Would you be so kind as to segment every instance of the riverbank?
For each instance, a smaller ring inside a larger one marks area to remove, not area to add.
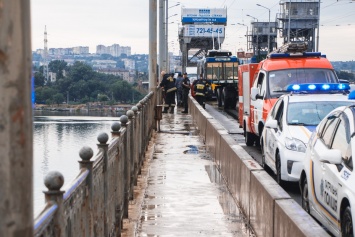
[[[74,112],[87,111],[108,112],[125,112],[130,109],[133,105],[129,104],[104,105],[100,103],[89,103],[87,104],[79,104],[71,105],[65,104],[53,105],[35,104],[34,109],[34,110],[41,111],[65,111]]]

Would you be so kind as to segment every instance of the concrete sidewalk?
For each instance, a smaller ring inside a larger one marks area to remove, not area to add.
[[[146,158],[138,184],[135,188],[135,199],[130,203],[129,218],[124,221],[122,236],[254,236],[244,219],[223,181],[213,162],[213,159],[208,152],[192,121],[192,117],[175,111],[175,114],[164,114],[160,127],[161,132],[155,134]]]

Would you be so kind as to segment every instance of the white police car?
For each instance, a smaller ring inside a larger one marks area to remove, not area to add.
[[[299,182],[302,196],[302,207],[319,221],[332,233],[336,236],[355,236],[352,219],[355,214],[355,174],[353,174],[353,163],[352,156],[355,152],[355,106],[344,107],[337,108],[329,113],[320,123],[312,134],[307,147],[304,163],[304,168],[301,174]]]
[[[267,117],[260,141],[262,154],[262,166],[268,166],[276,175],[276,181],[281,184],[285,181],[291,181],[295,182],[299,180],[303,165],[302,163],[305,157],[306,145],[312,133],[323,117],[327,115],[333,109],[340,106],[354,104],[354,101],[348,100],[348,96],[345,90],[349,90],[347,86],[345,89],[343,84],[327,84],[326,88],[330,90],[323,89],[323,84],[302,84],[298,85],[291,85],[287,88],[289,92],[294,87],[298,93],[293,92],[281,96],[274,105]],[[341,90],[337,91],[339,85]]]

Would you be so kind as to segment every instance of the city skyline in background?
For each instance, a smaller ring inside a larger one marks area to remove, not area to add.
[[[149,8],[148,1],[134,0],[121,4],[116,1],[108,0],[103,4],[93,0],[78,0],[74,2],[67,0],[54,0],[50,1],[40,0],[31,0],[32,33],[32,50],[44,48],[44,30],[46,25],[48,34],[48,48],[66,48],[82,46],[89,46],[89,53],[96,53],[96,45],[111,45],[116,44],[131,47],[131,54],[148,54],[149,46]],[[179,55],[178,30],[181,25],[181,8],[227,8],[227,22],[225,40],[221,48],[231,50],[234,54],[240,49],[246,50],[246,25],[250,32],[252,18],[246,15],[252,16],[260,22],[268,22],[268,9],[257,6],[259,3],[270,9],[271,21],[275,21],[276,14],[280,12],[279,0],[249,1],[226,0],[222,1],[210,0],[197,0],[193,2],[185,0],[178,1],[169,1],[168,32],[169,52]],[[325,0],[321,2],[320,19],[320,39],[319,50],[332,61],[349,61],[355,58],[353,54],[355,47],[351,42],[355,35],[355,1],[346,0]],[[278,46],[281,46],[281,39],[278,39]]]

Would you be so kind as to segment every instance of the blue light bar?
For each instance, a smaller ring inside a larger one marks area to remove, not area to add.
[[[317,92],[328,91],[337,91],[350,90],[350,86],[348,84],[336,83],[314,83],[310,84],[292,84],[287,86],[286,91],[292,92],[291,91],[295,92],[300,91],[313,91]]]
[[[290,57],[290,54],[286,53],[272,53],[271,55],[270,53],[270,58],[286,58]]]
[[[303,56],[308,57],[321,57],[321,52],[305,52],[304,51]]]

